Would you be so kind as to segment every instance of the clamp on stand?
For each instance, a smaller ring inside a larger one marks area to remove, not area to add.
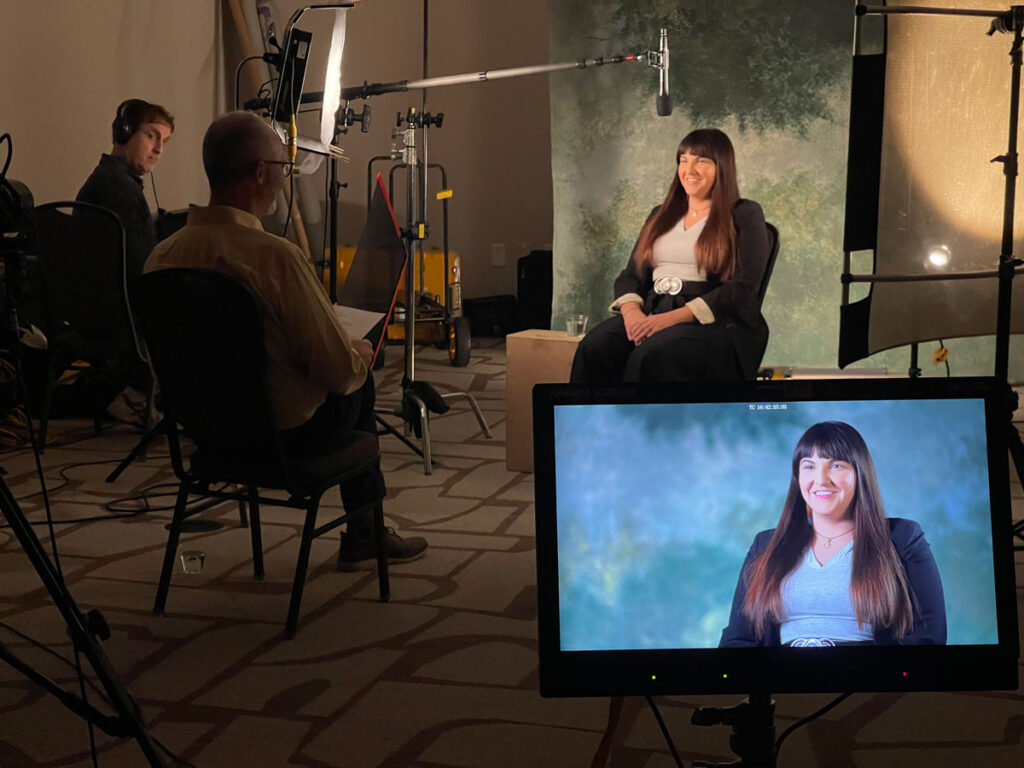
[[[700,726],[723,724],[733,727],[729,742],[731,750],[741,759],[727,763],[694,761],[693,768],[777,768],[777,755],[774,716],[775,704],[769,694],[752,694],[739,704],[726,708],[704,707],[697,708],[691,717],[691,723]]]

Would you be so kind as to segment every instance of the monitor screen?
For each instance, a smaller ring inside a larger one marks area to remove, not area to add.
[[[536,497],[541,693],[554,696],[755,692],[1016,689],[1018,650],[1006,437],[1010,428],[1009,389],[992,379],[897,379],[788,380],[737,384],[626,387],[595,390],[571,385],[539,385],[534,391]]]
[[[272,114],[275,121],[287,124],[293,116],[298,113],[311,42],[312,34],[308,31],[291,28],[286,41],[286,49],[283,53],[283,58],[272,108]]]

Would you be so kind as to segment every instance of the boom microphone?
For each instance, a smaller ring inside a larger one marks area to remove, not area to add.
[[[656,101],[657,115],[662,116],[669,116],[672,112],[672,101],[669,89],[669,48],[666,28],[662,28],[660,32],[659,49],[660,56],[659,77],[659,90]]]

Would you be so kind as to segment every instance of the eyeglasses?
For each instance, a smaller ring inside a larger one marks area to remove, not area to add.
[[[271,164],[283,165],[282,171],[284,176],[287,177],[291,175],[293,168],[293,164],[291,161],[275,160],[261,160],[260,162]]]

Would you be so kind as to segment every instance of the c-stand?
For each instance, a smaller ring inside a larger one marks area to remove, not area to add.
[[[426,158],[426,132],[432,125],[439,127],[443,118],[441,114],[434,116],[411,107],[404,118],[400,114],[394,135],[400,138],[403,146],[394,155],[402,161],[391,169],[390,179],[398,167],[406,167],[406,222],[401,232],[407,251],[404,306],[404,369],[402,383],[402,401],[397,413],[422,441],[422,449],[416,446],[378,416],[378,422],[386,432],[394,435],[423,458],[424,474],[432,474],[432,465],[429,421],[431,413],[442,414],[449,410],[448,400],[462,398],[467,400],[485,436],[490,439],[492,434],[474,397],[469,392],[459,391],[440,394],[429,383],[415,379],[415,335],[416,313],[421,298],[416,289],[416,262],[421,265],[421,289],[423,288],[422,271],[425,256],[422,242],[427,235],[426,206],[427,170],[431,167]],[[447,198],[443,202],[445,305],[446,312],[451,308],[453,300],[448,284],[450,272],[447,232]],[[421,161],[417,155],[416,130],[423,130],[424,155]]]

